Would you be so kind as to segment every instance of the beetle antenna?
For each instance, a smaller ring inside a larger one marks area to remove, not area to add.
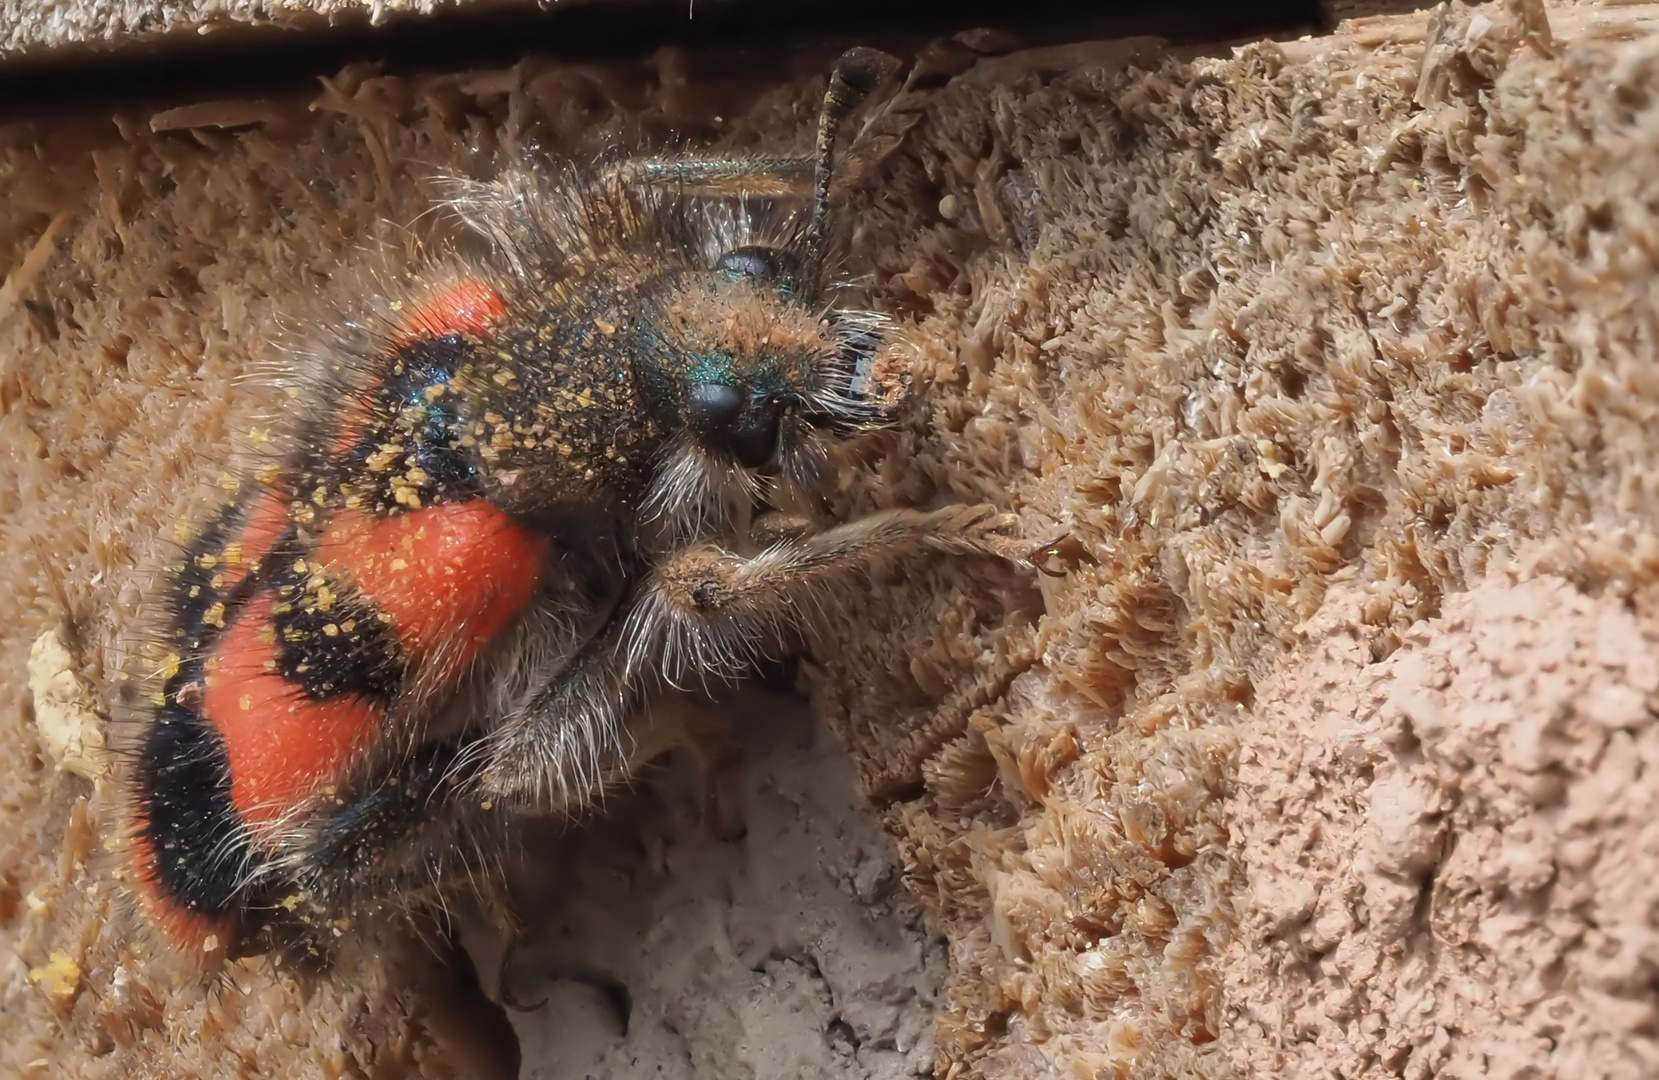
[[[816,139],[813,199],[805,243],[809,262],[805,279],[816,284],[820,272],[828,228],[829,197],[835,162],[835,146],[840,127],[849,115],[864,101],[895,64],[892,57],[877,50],[858,46],[842,54],[832,71],[820,114]]]

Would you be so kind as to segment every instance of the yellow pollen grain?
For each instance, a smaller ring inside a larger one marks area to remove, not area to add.
[[[256,479],[262,484],[268,486],[275,484],[280,475],[280,468],[274,465],[261,468],[256,474]]]
[[[245,712],[251,711],[253,706],[253,698],[251,694],[244,694],[240,696],[238,704],[240,709]]]
[[[54,950],[45,966],[28,970],[29,981],[38,986],[51,997],[66,998],[74,994],[80,984],[82,972],[78,963],[66,952]]]
[[[196,534],[194,526],[190,522],[180,521],[175,524],[174,529],[174,535],[176,540],[181,543],[187,543],[194,539]]]
[[[411,484],[422,485],[430,482],[431,478],[429,474],[423,469],[417,466],[411,468],[405,473],[405,477]]]
[[[197,557],[196,562],[200,568],[209,570],[213,568],[217,565],[217,557],[211,553],[203,553]]]
[[[248,438],[257,445],[271,442],[271,434],[270,429],[255,426],[249,429],[248,434]]]
[[[423,397],[428,403],[433,402],[445,394],[447,388],[445,384],[431,384],[424,388],[422,392]]]
[[[319,585],[316,590],[317,605],[320,610],[331,611],[337,597],[332,589],[326,585]]]
[[[183,659],[175,653],[170,653],[163,658],[159,674],[163,680],[170,680],[178,673]]]
[[[294,574],[303,575],[309,573],[309,565],[307,561],[303,559],[298,559],[293,565]]]
[[[511,383],[516,378],[516,374],[510,369],[497,370],[492,380],[498,385],[504,387]]]
[[[275,642],[277,638],[276,631],[274,626],[267,625],[260,628],[255,637],[262,643],[270,644]]]
[[[216,602],[203,614],[203,622],[220,629],[224,629],[226,609],[223,602]]]
[[[395,571],[400,571],[406,569],[408,565],[407,561],[401,558],[393,558],[390,564],[391,568]]]
[[[269,671],[275,671],[278,665],[276,659],[268,659],[263,662],[263,669]]]
[[[323,631],[324,635],[332,638],[338,636],[340,632],[339,626],[333,623],[324,624]]]
[[[596,317],[594,321],[594,325],[602,335],[609,336],[615,334],[617,329],[616,325],[602,318]]]
[[[240,542],[234,542],[227,545],[224,551],[224,558],[227,564],[232,567],[241,567],[244,557],[243,548]]]

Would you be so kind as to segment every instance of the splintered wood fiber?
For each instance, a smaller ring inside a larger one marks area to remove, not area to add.
[[[463,6],[464,0],[52,0],[0,0],[0,51],[10,55],[40,56],[70,52],[83,48],[130,48],[137,40],[150,44],[159,39],[188,40],[188,36],[226,31],[319,29],[332,25],[358,25],[416,15],[427,15]],[[515,0],[500,0],[492,6],[509,7]],[[472,0],[475,7],[491,6],[488,0]]]
[[[997,1078],[1303,1075],[1426,1076],[1510,1050],[1542,1076],[1637,1075],[1655,1059],[1651,959],[1632,932],[1624,967],[1578,963],[1608,939],[1570,929],[1596,876],[1594,850],[1553,891],[1549,851],[1499,842],[1527,798],[1560,798],[1620,740],[1469,713],[1459,702],[1518,698],[1457,648],[1487,613],[1508,627],[1488,650],[1551,631],[1526,605],[1561,605],[1585,628],[1564,649],[1601,649],[1561,686],[1652,681],[1608,641],[1653,631],[1659,380],[1653,360],[1659,173],[1659,46],[1650,9],[1511,5],[1350,24],[1334,37],[1191,58],[1142,45],[1081,45],[992,57],[943,42],[879,115],[849,175],[847,271],[914,326],[924,404],[844,487],[841,508],[990,500],[1015,510],[1046,574],[990,562],[894,568],[822,630],[812,669],[820,699],[905,859],[907,884],[948,933],[952,971],[935,1075]],[[129,661],[145,579],[178,523],[212,504],[221,461],[261,409],[238,376],[280,363],[277,324],[336,288],[361,247],[426,208],[432,171],[484,173],[525,142],[576,154],[679,132],[731,148],[806,146],[827,55],[760,91],[702,80],[668,56],[661,71],[539,66],[410,82],[350,70],[309,100],[207,105],[190,114],[5,132],[0,167],[0,441],[12,482],[0,486],[0,553],[16,585],[0,595],[0,686],[17,706],[0,732],[0,925],[11,967],[0,993],[0,1071],[85,1076],[457,1076],[475,1068],[393,937],[364,936],[336,980],[304,986],[251,961],[212,996],[177,975],[125,912],[112,787],[54,766],[22,677],[32,643],[58,629],[80,679],[39,701],[105,700]],[[1659,889],[1640,799],[1594,810],[1628,872],[1619,918],[1651,927]],[[1509,876],[1473,873],[1446,856],[1476,834],[1490,850],[1517,850]],[[1525,899],[1537,925],[1481,953],[1481,927]],[[1429,705],[1377,703],[1385,664],[1402,665]],[[1479,734],[1434,744],[1429,716]],[[1602,711],[1630,727],[1648,714],[1624,701]],[[1333,770],[1347,786],[1326,806],[1317,789]],[[1492,799],[1459,804],[1464,772]]]

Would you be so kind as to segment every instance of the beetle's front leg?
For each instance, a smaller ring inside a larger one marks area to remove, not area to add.
[[[793,648],[838,593],[881,561],[921,551],[1010,557],[1012,517],[987,506],[955,506],[935,511],[889,510],[812,535],[782,540],[747,558],[713,544],[687,548],[668,557],[651,572],[610,627],[579,653],[573,662],[520,713],[504,722],[483,744],[481,783],[487,792],[529,805],[553,809],[581,805],[606,782],[626,776],[636,746],[628,723],[665,683],[675,687],[739,678],[757,661]]]
[[[782,539],[747,559],[713,544],[684,549],[653,571],[628,609],[622,636],[626,671],[634,678],[660,677],[671,684],[738,677],[758,660],[772,658],[799,642],[802,631],[817,621],[836,595],[881,562],[918,551],[1010,557],[1012,517],[987,506],[955,506],[936,511],[894,510],[881,512],[819,533]]]

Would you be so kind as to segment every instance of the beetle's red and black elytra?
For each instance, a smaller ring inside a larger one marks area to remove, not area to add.
[[[460,273],[453,258],[397,305],[401,316],[366,344],[325,350],[292,410],[285,450],[262,464],[168,570],[162,684],[145,707],[132,776],[133,860],[144,903],[170,938],[208,963],[250,951],[362,898],[432,880],[515,811],[573,811],[630,764],[629,720],[669,686],[732,675],[799,642],[834,591],[878,560],[915,551],[995,554],[1005,520],[984,506],[890,511],[827,528],[812,519],[840,439],[888,423],[908,397],[907,350],[880,315],[827,300],[823,268],[837,128],[889,66],[883,55],[854,49],[832,73],[813,159],[647,159],[552,176],[517,168],[491,184],[457,184],[451,204],[493,253]]]

